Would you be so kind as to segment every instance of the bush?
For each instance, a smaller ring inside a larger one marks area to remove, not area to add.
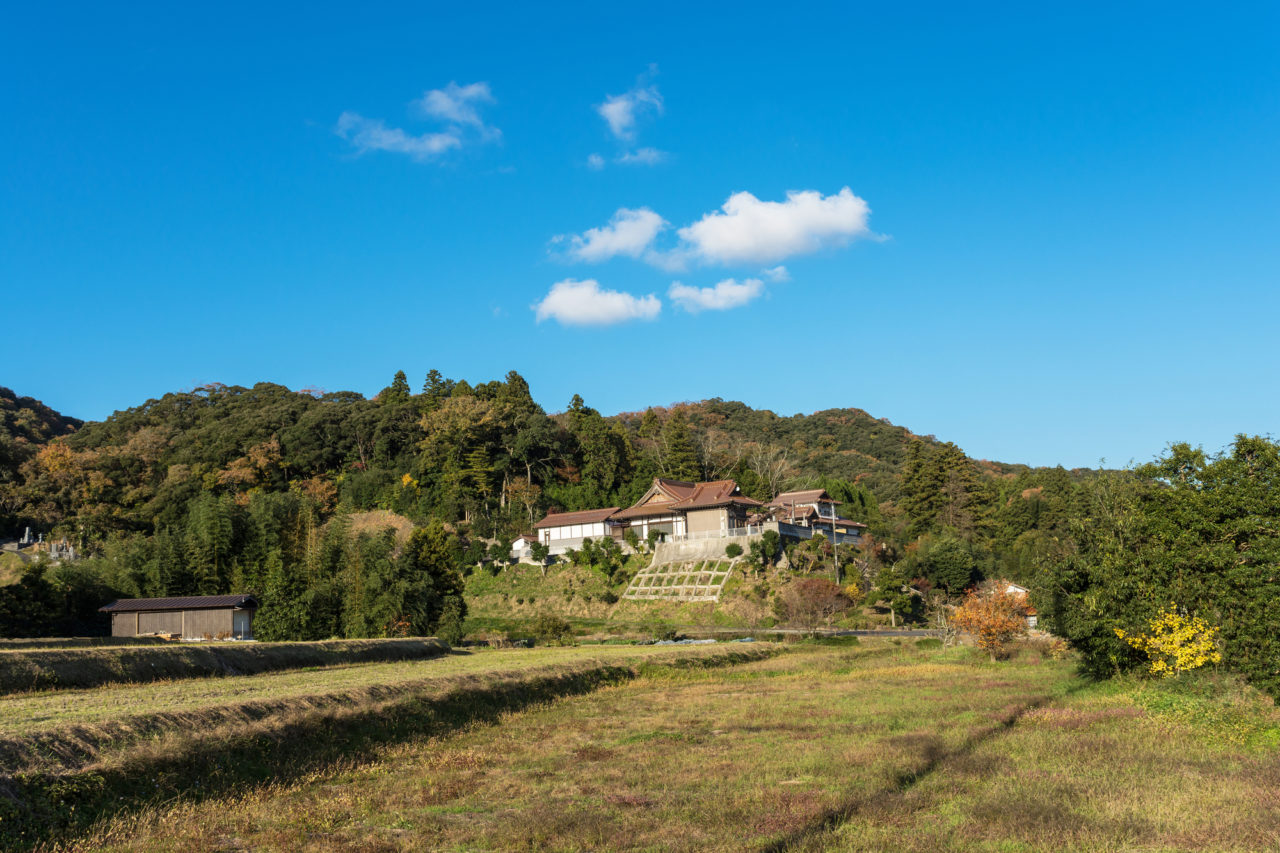
[[[601,596],[601,600],[605,603],[611,605],[616,603],[620,599],[615,593],[610,590],[606,590]]]
[[[1114,629],[1115,634],[1134,648],[1144,651],[1150,660],[1150,673],[1165,677],[1177,676],[1186,671],[1198,668],[1208,663],[1218,663],[1223,659],[1218,647],[1218,629],[1209,625],[1204,619],[1182,613],[1172,604],[1148,621],[1150,635],[1130,634],[1121,629]]]
[[[811,632],[815,630],[819,624],[824,622],[829,624],[833,616],[848,609],[852,604],[842,588],[828,579],[814,577],[801,579],[790,584],[783,590],[779,598],[782,609],[788,619],[801,625]]]
[[[737,543],[729,543],[725,549],[725,555],[731,559],[733,559],[741,556],[743,552],[741,545]]]
[[[978,647],[989,654],[992,661],[1004,653],[1009,642],[1026,633],[1025,599],[1007,593],[996,585],[989,585],[986,589],[969,591],[963,604],[956,612],[953,621],[957,626],[975,637]]]
[[[465,606],[463,599],[458,596],[449,596],[444,599],[441,615],[436,630],[438,638],[451,645],[456,645],[461,642],[464,636],[464,628]]]
[[[555,642],[561,645],[567,645],[573,643],[572,627],[568,621],[554,614],[544,613],[537,618],[531,628],[534,637],[545,642]]]

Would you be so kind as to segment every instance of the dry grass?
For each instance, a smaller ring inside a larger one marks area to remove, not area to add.
[[[169,640],[159,637],[101,637],[43,638],[0,638],[0,651],[16,651],[42,649],[60,649],[87,648],[107,646],[154,645],[171,644]]]
[[[115,646],[92,648],[44,648],[0,651],[0,694],[55,688],[82,688],[114,683],[152,682],[166,679],[255,674],[269,671],[362,662],[432,658],[449,652],[448,645],[432,637],[388,640],[346,640],[282,643],[186,643],[161,646]]]
[[[1259,705],[1251,736],[1237,743],[1215,734],[1228,716],[1178,715],[1142,694],[1154,688],[1135,683],[1082,685],[1066,662],[975,664],[971,656],[868,644],[860,649],[803,647],[787,655],[719,670],[652,668],[647,677],[539,708],[506,714],[497,726],[481,726],[389,750],[374,764],[244,793],[214,803],[185,803],[104,826],[86,846],[136,850],[743,850],[1263,850],[1280,848],[1280,770],[1275,707]]]
[[[694,649],[602,649],[603,656],[569,648],[538,652],[493,652],[440,660],[441,668],[419,663],[418,678],[385,684],[386,667],[366,667],[375,673],[360,673],[354,666],[340,673],[353,682],[363,678],[363,687],[324,691],[327,670],[311,671],[311,692],[304,695],[273,694],[260,685],[256,699],[132,715],[91,724],[65,725],[0,741],[0,843],[42,838],[65,827],[83,827],[94,815],[113,813],[138,802],[234,790],[264,779],[291,778],[313,769],[369,759],[396,742],[446,731],[472,720],[496,719],[497,713],[635,677],[640,665],[714,666],[775,654],[768,646],[699,647]],[[271,682],[271,676],[227,681]],[[12,707],[30,710],[33,698]],[[80,699],[92,701],[90,690]]]

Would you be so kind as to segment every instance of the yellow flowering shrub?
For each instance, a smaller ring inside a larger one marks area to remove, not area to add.
[[[1218,630],[1199,617],[1192,617],[1178,611],[1175,605],[1171,604],[1148,622],[1149,634],[1131,634],[1121,629],[1114,629],[1117,636],[1133,647],[1146,653],[1150,661],[1150,673],[1164,677],[1176,676],[1209,663],[1219,663],[1222,658],[1218,645]]]

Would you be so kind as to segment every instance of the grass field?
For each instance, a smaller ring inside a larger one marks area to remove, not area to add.
[[[86,849],[151,850],[984,850],[1264,850],[1280,848],[1280,716],[1272,703],[1229,677],[1213,675],[1173,684],[1129,680],[1095,685],[1076,678],[1071,662],[1043,659],[1033,651],[1000,665],[979,661],[967,650],[935,650],[880,641],[856,646],[796,645],[785,654],[715,668],[663,666],[657,656],[633,676],[395,743],[364,761],[322,769],[275,785],[240,788],[202,802],[182,801],[116,817],[91,829],[75,843]],[[563,651],[560,663],[601,649]]]
[[[213,642],[209,643],[173,643],[166,645],[103,645],[90,648],[57,647],[0,649],[0,694],[52,688],[90,687],[113,683],[135,683],[168,679],[252,674],[270,671],[361,662],[431,658],[447,653],[450,647],[433,638],[407,638],[403,639],[337,640],[314,642],[266,643]]]
[[[684,648],[628,647],[561,648],[460,653],[443,658],[391,664],[364,664],[281,673],[29,693],[0,700],[0,847],[23,847],[66,840],[103,818],[150,803],[233,793],[269,780],[293,779],[356,762],[366,762],[398,744],[441,734],[524,707],[590,691],[635,677],[647,666],[722,666],[774,655],[779,647],[757,643]]]

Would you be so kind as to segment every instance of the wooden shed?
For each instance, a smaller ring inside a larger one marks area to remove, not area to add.
[[[117,600],[99,609],[110,614],[112,623],[112,636],[125,637],[148,635],[167,635],[178,636],[185,640],[218,639],[253,639],[252,622],[259,604],[251,594],[233,594],[229,595]]]

